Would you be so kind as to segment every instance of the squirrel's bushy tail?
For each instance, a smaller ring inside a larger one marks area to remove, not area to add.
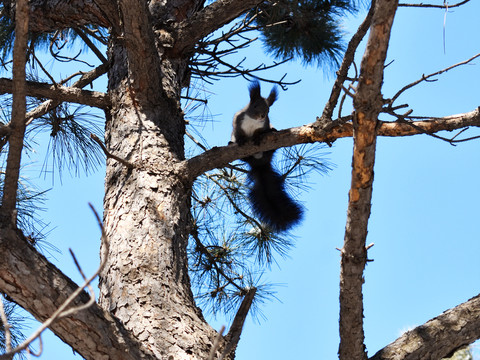
[[[269,226],[275,231],[284,231],[289,229],[300,221],[303,216],[303,210],[302,206],[289,196],[285,188],[284,178],[273,169],[271,163],[272,152],[263,153],[262,159],[255,159],[253,156],[245,160],[250,164],[251,169],[248,175],[251,183],[249,196],[254,212],[260,220]]]

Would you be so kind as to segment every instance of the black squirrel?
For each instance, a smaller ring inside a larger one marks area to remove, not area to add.
[[[303,215],[303,208],[289,196],[285,188],[284,177],[277,172],[272,166],[272,159],[275,149],[270,151],[260,152],[242,159],[251,166],[248,175],[250,185],[249,198],[254,212],[260,220],[275,231],[284,231],[289,229],[300,221]],[[241,146],[251,139],[257,146],[264,134],[275,130],[271,125],[268,115],[270,106],[277,100],[278,94],[275,86],[271,91],[267,99],[261,96],[259,81],[255,80],[249,85],[250,101],[248,105],[234,115],[231,142],[236,143]]]

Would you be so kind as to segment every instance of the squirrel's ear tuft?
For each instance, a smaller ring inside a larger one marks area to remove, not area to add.
[[[273,87],[267,99],[266,98],[269,108],[278,98],[278,94],[277,87]]]
[[[255,80],[252,81],[249,86],[250,100],[253,101],[258,99],[261,98],[260,87],[260,85],[259,81],[255,79]]]

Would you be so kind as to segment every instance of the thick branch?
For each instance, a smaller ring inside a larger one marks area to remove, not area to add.
[[[227,355],[234,351],[238,344],[246,318],[248,314],[254,299],[257,289],[253,287],[247,291],[241,304],[236,314],[228,334],[226,335],[227,345],[223,354]]]
[[[179,165],[187,175],[189,181],[193,181],[199,175],[210,170],[224,166],[233,161],[253,154],[260,151],[264,151],[306,143],[322,142],[331,143],[338,139],[353,136],[353,123],[340,120],[326,122],[322,125],[315,123],[267,134],[258,146],[248,142],[243,146],[233,144],[222,147],[215,147],[201,154],[183,162]],[[421,134],[431,134],[441,131],[452,131],[472,126],[480,128],[480,110],[477,108],[471,112],[434,119],[410,122],[385,122],[379,121],[377,127],[377,135],[391,137],[411,136]]]
[[[439,316],[416,328],[405,333],[394,342],[377,352],[370,360],[406,360],[429,359],[441,359],[452,353],[459,348],[470,344],[480,337],[480,295],[477,296],[445,312]]]
[[[363,315],[363,296],[362,292],[363,278],[363,273],[367,259],[366,243],[368,220],[370,215],[377,132],[377,120],[383,104],[381,89],[383,81],[383,72],[394,16],[397,8],[398,0],[376,0],[370,33],[365,52],[362,60],[358,85],[354,100],[353,136],[354,144],[352,166],[352,177],[347,214],[344,244],[342,251],[340,281],[340,337],[339,360],[361,360],[367,358],[364,342]]]
[[[71,88],[82,88],[93,82],[93,81],[107,72],[108,66],[103,64],[96,68],[82,75],[79,80],[72,84]],[[52,110],[63,101],[57,100],[46,100],[40,105],[26,114],[26,118],[27,126],[34,119],[39,117],[45,114],[49,111]],[[1,128],[0,133],[1,135]]]
[[[29,1],[30,9],[30,25],[29,30],[33,32],[50,32],[59,29],[92,24],[107,27],[117,23],[117,18],[114,3],[107,0],[32,0]],[[11,5],[13,1],[3,2],[6,6]]]
[[[176,42],[174,46],[173,53],[178,55],[187,52],[192,51],[195,44],[204,37],[225,25],[256,5],[262,2],[258,0],[246,0],[242,1],[234,0],[218,0],[200,11],[192,17],[180,23],[177,31]]]
[[[162,87],[159,80],[166,77],[160,74],[160,60],[156,49],[152,27],[149,18],[149,14],[146,1],[140,0],[120,0],[119,5],[122,16],[124,40],[123,44],[126,50],[128,62],[129,80],[131,83],[131,96],[135,97],[134,101],[141,107],[151,107],[151,104],[158,104],[161,93],[157,90]]]
[[[42,322],[54,313],[57,309],[78,286],[32,247],[20,232],[3,227],[0,232],[0,290],[12,298],[21,306]],[[99,359],[103,358],[118,359],[155,359],[151,355],[130,337],[119,322],[96,304],[78,313],[58,321],[51,326],[52,331],[86,359]],[[78,306],[88,301],[89,296],[83,291],[73,306]]]
[[[83,90],[77,87],[68,87],[60,85],[51,85],[46,83],[42,83],[30,81],[26,81],[26,95],[31,97],[46,98],[57,101],[63,101],[81,104],[104,109],[108,108],[109,104],[109,97],[104,93],[95,91]],[[13,84],[12,80],[5,78],[0,78],[0,94],[12,93],[13,88]]]

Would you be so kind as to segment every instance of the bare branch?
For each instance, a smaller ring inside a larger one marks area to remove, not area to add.
[[[89,286],[92,290],[90,284],[97,276],[100,270],[100,268],[93,276],[88,279],[72,293],[58,309],[44,322],[41,325],[34,333],[23,342],[15,348],[0,356],[0,360],[4,358],[24,350],[35,340],[40,337],[43,332],[53,324],[57,320],[67,316],[73,315],[91,306],[95,303],[95,295],[92,293],[88,302],[70,309],[66,309],[83,291],[85,287]]]
[[[2,326],[4,331],[5,337],[5,348],[7,353],[11,351],[11,332],[10,330],[11,326],[9,323],[5,310],[3,302],[3,298],[4,297],[0,296],[0,318]]]
[[[177,55],[193,50],[194,45],[200,40],[209,34],[238,17],[238,16],[262,2],[258,0],[246,0],[242,1],[232,0],[218,0],[200,11],[192,17],[180,23],[177,32],[176,39],[177,39],[172,52]]]
[[[32,247],[19,231],[3,228],[0,231],[0,247],[4,251],[0,251],[0,289],[40,321],[48,321],[52,314],[57,312],[62,304],[68,301],[74,306],[83,306],[91,299],[83,290],[79,290],[78,286]],[[85,358],[97,358],[108,357],[118,359],[157,359],[149,351],[131,337],[118,320],[114,319],[109,313],[94,303],[88,308],[74,314],[70,314],[58,321],[53,321],[50,326],[51,330],[64,341]],[[68,300],[75,294],[73,300]],[[30,301],[33,297],[37,301]]]
[[[355,53],[358,46],[369,29],[372,20],[375,4],[375,0],[373,0],[369,12],[355,34],[354,34],[347,47],[341,66],[337,73],[338,75],[333,86],[330,97],[323,111],[321,120],[331,119],[333,112],[338,100],[344,81],[345,83],[350,66],[354,60]]]
[[[80,37],[85,43],[94,53],[99,59],[103,64],[109,63],[108,62],[108,61],[103,54],[93,43],[90,39],[81,28],[74,28],[74,30]]]
[[[253,23],[257,16],[255,15],[250,17],[245,16],[242,20],[236,23],[232,26],[230,30],[218,37],[213,39],[209,39],[207,38],[203,40],[198,43],[198,51],[202,52],[202,49],[212,45],[216,45],[217,46],[221,43],[226,42],[230,42],[233,37],[237,35],[243,34],[243,33],[255,30],[258,27],[253,27],[251,24]]]
[[[105,0],[93,0],[71,1],[62,0],[58,1],[50,1],[34,0],[30,2],[30,20],[29,30],[36,32],[51,32],[58,29],[70,28],[74,26],[80,26],[90,24],[95,24],[101,26],[108,27],[119,22],[115,5],[111,1]]]
[[[104,109],[108,108],[109,104],[109,98],[107,94],[101,92],[78,89],[78,87],[68,87],[60,85],[51,85],[46,83],[42,83],[30,81],[27,80],[25,90],[27,96],[42,98],[48,98],[55,101],[76,103]],[[0,94],[11,93],[13,90],[13,81],[6,78],[0,78]]]
[[[354,100],[354,111],[353,126],[355,130],[353,134],[354,146],[353,152],[351,186],[349,193],[349,199],[344,244],[341,259],[340,288],[340,333],[339,360],[361,360],[367,358],[364,342],[363,315],[363,296],[362,292],[363,278],[363,273],[367,259],[366,241],[368,221],[370,215],[376,144],[378,116],[383,106],[381,90],[383,79],[384,66],[390,37],[390,33],[399,0],[377,0],[375,6],[369,38],[361,65],[358,85]]]
[[[480,56],[480,53],[479,53],[466,60],[450,66],[439,71],[432,73],[428,75],[424,75],[419,79],[405,86],[401,89],[391,98],[390,102],[391,106],[400,95],[407,90],[415,86],[424,81],[433,81],[428,79],[446,72],[460,66],[465,65],[469,63]]]
[[[91,285],[91,283],[98,275],[105,265],[105,261],[101,262],[97,270],[90,278],[86,278],[72,250],[69,249],[76,266],[85,282],[75,290],[58,308],[47,320],[43,322],[39,328],[29,337],[14,349],[7,349],[6,353],[0,356],[0,360],[4,358],[6,359],[12,355],[26,349],[33,341],[40,337],[42,333],[56,321],[62,318],[76,314],[92,306],[95,302],[95,294]],[[82,293],[85,287],[88,287],[90,292],[90,298],[88,302],[69,309],[66,308]],[[108,252],[108,246],[109,244],[105,236],[103,225],[100,225],[102,236],[102,243],[106,244],[102,249],[105,255],[100,257],[105,260]],[[97,219],[99,218],[97,213],[91,204],[89,204]]]
[[[447,356],[462,347],[470,344],[480,337],[480,295],[478,295],[464,303],[457,306],[430,320],[424,324],[404,333],[400,338],[379,351],[368,360],[406,360],[429,359],[441,359]]]
[[[408,136],[420,134],[433,134],[440,131],[451,131],[470,127],[468,126],[480,127],[480,110],[478,108],[467,113],[452,115],[440,118],[434,118],[426,120],[394,122],[379,122],[378,135],[383,136],[395,137],[400,136]]]
[[[70,88],[82,88],[93,82],[93,81],[107,72],[108,68],[107,64],[103,64],[98,67],[88,72],[83,74],[80,79],[75,82]],[[26,125],[28,126],[34,119],[44,115],[48,112],[52,110],[59,105],[63,101],[57,100],[47,100],[33,110],[29,111],[26,115]]]
[[[402,3],[397,6],[402,7],[413,7],[430,8],[449,9],[461,6],[469,2],[471,0],[464,0],[460,2],[455,4],[450,5],[446,1],[444,5],[426,4],[421,3],[419,4],[410,4]]]
[[[216,168],[223,167],[235,160],[250,156],[257,152],[266,151],[283,147],[288,147],[298,144],[319,142],[332,143],[338,139],[353,136],[353,127],[350,116],[345,118],[322,123],[318,122],[266,134],[259,145],[248,143],[242,146],[235,144],[219,147],[215,147],[199,155],[184,161],[177,165],[181,168],[185,167],[185,173],[188,181],[193,181],[196,177],[205,172]],[[431,134],[441,131],[452,131],[472,126],[480,128],[480,112],[478,108],[471,112],[443,117],[426,119],[409,122],[390,122],[378,121],[377,135],[391,137],[411,136],[421,134]]]
[[[284,81],[286,74],[279,80],[274,80],[266,78],[260,77],[258,73],[277,67],[278,67],[292,59],[288,58],[281,61],[275,61],[271,64],[267,65],[263,63],[253,68],[245,68],[243,64],[247,58],[242,59],[235,64],[228,61],[227,57],[238,53],[238,51],[247,47],[258,38],[256,37],[249,37],[244,34],[260,29],[260,27],[250,25],[255,21],[257,14],[250,16],[245,15],[243,19],[233,24],[229,30],[220,35],[210,36],[198,42],[195,48],[195,55],[190,62],[192,77],[198,77],[207,82],[224,77],[236,77],[241,76],[248,80],[255,79],[279,85],[282,89],[286,90],[287,86],[298,83],[300,80],[292,82]]]
[[[131,163],[113,154],[112,154],[107,150],[105,146],[101,141],[96,135],[92,133],[90,136],[102,149],[107,158],[111,158],[119,162],[132,170],[135,166]]]
[[[252,304],[254,298],[257,290],[254,286],[253,288],[248,289],[236,314],[232,324],[226,337],[227,344],[219,360],[223,359],[235,350],[238,344],[243,327],[245,321]]]
[[[218,350],[223,333],[225,329],[225,326],[222,326],[218,333],[209,355],[210,356],[206,359],[209,360],[214,360],[217,349]]]
[[[35,352],[31,349],[33,348],[28,347],[26,350],[27,354],[30,354],[36,357],[40,357],[43,351],[43,343],[41,335],[40,334],[38,338],[39,342],[39,348],[38,352]]]
[[[12,108],[11,133],[9,137],[9,149],[5,174],[1,211],[3,216],[11,225],[16,226],[16,207],[18,183],[25,130],[26,96],[26,89],[25,82],[26,74],[25,70],[29,20],[28,15],[29,7],[28,0],[19,0],[16,2],[15,21],[15,35],[13,54],[13,80],[11,81],[12,87],[13,99]]]
[[[35,61],[40,67],[44,73],[50,80],[52,84],[56,86],[57,84],[54,78],[53,77],[43,65],[41,61],[38,59],[32,46],[31,47],[29,50],[29,55],[31,55]]]

